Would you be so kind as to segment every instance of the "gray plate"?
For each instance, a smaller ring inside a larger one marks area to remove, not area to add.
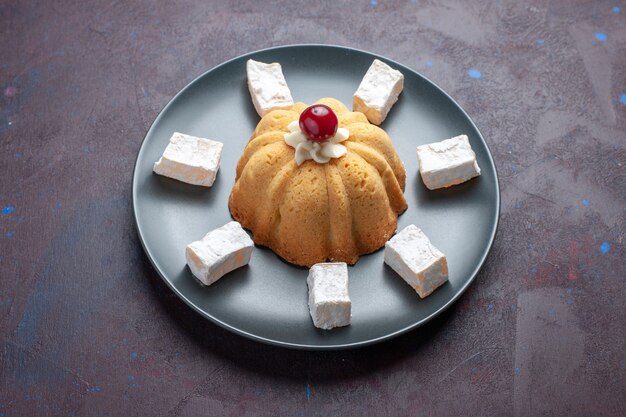
[[[231,60],[205,73],[190,83],[167,104],[148,131],[137,157],[133,180],[134,214],[140,238],[147,255],[162,278],[179,297],[203,316],[236,333],[260,341],[288,347],[308,349],[335,349],[361,346],[385,340],[422,325],[450,306],[475,278],[491,247],[498,223],[500,200],[496,169],[486,143],[472,121],[456,102],[438,87],[408,67],[371,53],[336,46],[316,45],[294,45],[258,51]],[[349,271],[353,318],[350,326],[327,331],[314,328],[307,307],[307,270],[287,264],[267,248],[255,247],[250,265],[229,274],[210,287],[202,287],[192,276],[185,263],[184,249],[187,244],[231,220],[227,203],[235,177],[235,166],[259,118],[254,110],[246,85],[245,61],[250,58],[266,62],[280,62],[295,100],[311,103],[322,97],[335,97],[350,106],[353,94],[373,59],[381,59],[405,74],[404,90],[383,126],[392,139],[407,169],[406,197],[409,208],[399,219],[399,230],[413,223],[422,229],[435,245],[447,255],[450,281],[424,300],[383,262],[383,250],[364,256]],[[152,165],[160,156],[174,131],[222,141],[225,145],[219,173],[213,188],[196,187],[153,174]],[[427,191],[419,176],[415,150],[417,145],[442,140],[460,134],[468,134],[483,176],[446,190]]]

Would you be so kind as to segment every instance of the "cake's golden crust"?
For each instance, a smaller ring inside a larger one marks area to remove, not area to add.
[[[236,181],[229,199],[229,208],[234,218],[253,233],[255,243],[269,247],[286,260],[297,265],[309,266],[328,260],[354,264],[359,256],[379,249],[396,231],[397,217],[407,206],[403,193],[406,175],[403,164],[384,130],[370,124],[362,113],[350,111],[337,99],[325,98],[317,101],[332,108],[338,116],[339,126],[348,128],[351,136],[344,143],[349,153],[324,165],[310,160],[297,167],[294,158],[294,149],[286,144],[283,137],[289,123],[299,118],[299,114],[307,107],[304,103],[296,103],[289,109],[272,111],[262,118],[252,135],[237,165]]]

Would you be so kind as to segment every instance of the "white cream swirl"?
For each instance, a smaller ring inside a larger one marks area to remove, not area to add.
[[[334,136],[323,142],[317,142],[309,140],[301,130],[299,126],[299,121],[295,120],[288,125],[289,133],[284,134],[284,139],[287,144],[295,149],[295,160],[298,166],[304,162],[311,159],[320,164],[327,163],[333,158],[338,158],[347,154],[347,148],[339,143],[348,139],[349,135],[348,129],[344,128],[338,128]]]

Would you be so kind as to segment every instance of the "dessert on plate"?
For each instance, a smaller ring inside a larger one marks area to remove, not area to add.
[[[476,159],[476,156],[470,145],[467,135],[461,135],[438,142],[417,146],[417,156],[420,174],[424,183],[428,189],[433,190],[441,188],[446,188],[455,185],[460,184],[480,175],[481,171]]]
[[[381,128],[370,123],[362,112],[350,112],[345,105],[333,98],[324,98],[308,108],[304,103],[296,103],[289,107],[270,111],[259,121],[236,167],[236,181],[229,198],[229,208],[232,215],[243,227],[251,231],[256,244],[267,246],[288,262],[307,267],[324,261],[355,263],[360,255],[372,252],[383,246],[396,231],[397,217],[408,207],[403,194],[406,175],[404,167],[387,133]]]

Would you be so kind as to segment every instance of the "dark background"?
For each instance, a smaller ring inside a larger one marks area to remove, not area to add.
[[[248,1],[47,1],[5,0],[0,3],[0,407],[0,416],[49,415],[327,415],[618,416],[626,414],[625,296],[626,132],[626,3],[622,1],[360,1],[272,2]],[[500,228],[491,254],[477,279],[456,304],[433,322],[393,341],[360,350],[319,353],[278,349],[235,336],[201,318],[173,295],[156,274],[141,249],[132,218],[130,185],[133,163],[145,133],[158,112],[176,92],[201,73],[230,58],[265,47],[298,43],[329,43],[359,48],[383,55],[416,69],[452,95],[474,119],[491,149],[499,171],[502,202]]]

